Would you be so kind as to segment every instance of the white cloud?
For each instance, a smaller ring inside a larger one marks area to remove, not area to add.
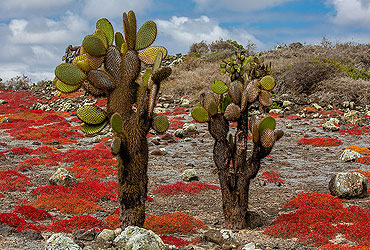
[[[257,0],[259,1],[253,0],[236,0],[229,2],[231,1],[219,0],[192,0],[197,4],[197,8],[198,8],[202,10],[216,10],[214,9],[220,10],[224,9],[236,11],[240,12],[244,12],[254,10],[260,10],[277,6],[285,2],[291,1],[293,0]]]
[[[99,0],[86,0],[84,6],[82,13],[86,16],[90,18],[102,18],[100,17],[112,18],[121,17],[123,12],[123,11],[127,11],[132,10],[136,13],[139,13],[151,7],[153,0],[107,0],[103,1]]]
[[[332,21],[337,24],[342,25],[357,25],[365,27],[369,27],[370,23],[370,0],[330,0],[329,2],[334,5],[336,11],[336,15],[334,16]]]
[[[161,45],[163,45],[172,53],[187,53],[192,43],[203,41],[209,43],[221,39],[225,40],[230,39],[235,40],[244,45],[251,41],[258,45],[262,44],[254,36],[245,30],[241,29],[226,29],[221,27],[215,20],[211,19],[206,16],[202,16],[198,18],[192,19],[188,17],[180,17],[174,16],[169,20],[156,20],[159,31],[158,39]]]

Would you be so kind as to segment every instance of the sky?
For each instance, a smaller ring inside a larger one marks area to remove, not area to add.
[[[187,54],[192,43],[203,41],[210,43],[221,39],[225,40],[232,39],[244,46],[251,42],[257,45],[257,51],[268,50],[273,48],[280,44],[289,44],[295,42],[310,44],[319,44],[324,36],[335,44],[347,42],[358,43],[370,43],[370,0],[213,0],[70,0],[0,0],[0,77],[4,82],[15,76],[26,75],[34,82],[54,79],[54,68],[62,62],[62,58],[66,47],[70,44],[74,46],[81,45],[83,39],[86,35],[94,33],[96,20],[105,17],[113,24],[115,31],[123,32],[122,23],[122,13],[131,10],[135,11],[139,27],[148,20],[156,21],[158,33],[155,45],[165,46],[171,54],[181,53]]]

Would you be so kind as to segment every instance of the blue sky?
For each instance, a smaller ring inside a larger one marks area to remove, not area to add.
[[[110,20],[116,31],[122,31],[122,12],[131,10],[135,11],[139,26],[148,20],[156,21],[158,28],[158,35],[155,44],[165,46],[171,54],[180,53],[187,53],[191,44],[195,42],[205,41],[209,43],[221,39],[232,39],[243,45],[253,41],[257,46],[257,50],[265,50],[273,48],[279,44],[287,44],[298,41],[309,44],[319,44],[324,35],[334,43],[340,42],[370,43],[370,0],[216,0],[78,0],[0,0],[0,77],[5,81],[15,76],[24,74],[30,77],[33,82],[44,80],[53,79],[53,70],[60,63],[65,49],[69,44],[80,45],[85,36],[94,32],[96,20],[105,16]]]

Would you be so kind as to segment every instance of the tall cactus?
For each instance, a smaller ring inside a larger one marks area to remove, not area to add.
[[[248,193],[251,179],[255,178],[260,168],[260,161],[270,153],[275,142],[283,136],[283,131],[275,131],[276,124],[275,119],[263,113],[272,103],[272,97],[271,92],[275,86],[274,78],[270,74],[271,66],[263,64],[263,59],[257,56],[246,58],[241,53],[237,53],[229,59],[222,62],[220,74],[229,74],[231,80],[228,84],[222,81],[216,80],[211,85],[212,92],[207,92],[200,95],[200,103],[192,111],[192,117],[199,122],[207,122],[209,131],[214,140],[213,158],[217,168],[222,192],[223,209],[226,225],[234,229],[241,229],[256,226],[255,215],[248,211]],[[250,107],[255,102],[259,103],[261,115],[248,116]],[[253,141],[253,147],[250,154],[247,154],[247,147],[248,128],[251,132]],[[236,134],[229,133],[230,122],[237,122]]]
[[[153,109],[156,104],[160,83],[171,74],[171,67],[160,67],[162,59],[166,57],[168,51],[163,47],[149,47],[155,40],[157,33],[156,24],[152,21],[147,22],[137,31],[136,18],[134,12],[123,13],[123,26],[124,36],[119,31],[115,33],[111,24],[107,19],[103,18],[97,21],[96,30],[92,35],[88,35],[84,38],[78,54],[71,63],[63,63],[56,67],[55,72],[56,77],[54,81],[59,91],[68,93],[82,88],[90,94],[96,97],[107,97],[107,104],[105,109],[90,105],[81,107],[77,111],[77,115],[82,121],[81,130],[87,134],[99,133],[107,124],[111,125],[114,135],[111,146],[112,152],[118,159],[118,172],[119,194],[121,213],[121,228],[131,225],[143,226],[145,218],[145,201],[147,197],[147,187],[148,145],[146,136],[151,127],[159,132],[164,132],[168,127],[168,120],[164,117],[155,117]],[[137,82],[141,68],[141,62],[152,65],[152,69],[147,69],[140,83]]]

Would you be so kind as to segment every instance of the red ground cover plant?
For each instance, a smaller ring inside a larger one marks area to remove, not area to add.
[[[370,156],[365,156],[363,157],[358,158],[354,161],[362,164],[370,165]]]
[[[38,165],[36,166],[44,165],[48,167],[53,166],[58,166],[59,164],[59,163],[53,160],[51,160],[40,158],[30,158],[28,159],[27,159],[18,163],[17,170],[21,171],[32,170],[33,168],[33,166]]]
[[[119,228],[120,228],[120,217],[118,213],[114,213],[106,217],[106,219],[104,221],[104,228],[112,230]]]
[[[171,245],[175,245],[177,247],[182,247],[187,245],[192,244],[200,243],[200,241],[190,241],[182,239],[177,237],[165,235],[161,235],[160,237],[165,244]]]
[[[117,170],[114,166],[116,165],[116,160],[114,159],[106,159],[98,157],[99,158],[91,158],[87,160],[82,161],[80,160],[73,163],[72,167],[66,169],[73,173],[75,173],[74,177],[77,178],[91,178],[91,176],[93,176],[97,178],[102,178],[106,177],[110,175],[115,175],[117,174]]]
[[[30,181],[29,182],[30,178],[16,171],[12,170],[3,170],[5,171],[0,171],[0,191],[18,191],[16,190],[22,191],[26,191],[25,187],[33,185]]]
[[[283,206],[283,207],[298,209],[294,212],[280,215],[271,226],[267,227],[264,233],[273,237],[290,238],[296,238],[302,243],[306,245],[315,247],[324,246],[332,247],[330,240],[335,238],[338,233],[342,233],[347,240],[355,242],[360,246],[370,246],[370,210],[356,206],[344,208],[342,199],[334,197],[329,194],[311,193],[301,193]],[[331,250],[336,248],[327,248]]]
[[[25,223],[26,223],[26,221],[18,216],[16,213],[0,213],[0,222],[9,225],[11,227],[16,228],[21,225]]]
[[[317,113],[318,111],[318,110],[312,107],[300,107],[297,109],[308,112],[309,113]]]
[[[7,197],[2,193],[0,193],[0,198],[2,198]]]
[[[358,135],[369,134],[370,132],[370,127],[368,126],[361,126],[350,124],[346,124],[342,126],[341,125],[341,129],[335,132],[342,134],[340,135]]]
[[[190,194],[195,195],[204,190],[215,190],[220,189],[220,187],[216,185],[209,184],[201,182],[195,182],[187,183],[179,181],[175,183],[167,185],[161,185],[156,189],[152,192],[155,194],[159,193],[160,194],[164,196],[173,195],[175,195],[181,193]]]
[[[61,185],[55,186],[52,185],[48,186],[39,187],[32,191],[31,195],[39,197],[27,204],[39,208],[43,208],[47,210],[56,209],[63,213],[80,214],[96,212],[98,210],[105,210],[100,206],[94,203],[102,199],[111,199],[117,202],[118,198],[118,193],[117,182],[115,181],[102,182],[97,179],[85,180],[79,183],[73,183],[68,188]]]
[[[7,157],[3,154],[5,153],[0,152],[0,160],[1,158],[5,158]]]
[[[304,119],[300,116],[296,115],[286,115],[285,114],[284,119],[293,120],[299,120]]]
[[[302,145],[311,145],[319,147],[325,147],[338,146],[342,144],[343,143],[341,140],[333,138],[327,137],[318,137],[314,138],[302,138],[296,142]]]
[[[24,218],[28,220],[37,221],[49,219],[53,219],[53,216],[45,210],[35,208],[31,206],[27,205],[23,205],[21,206],[17,206],[14,210],[13,212],[17,214],[21,214]]]
[[[285,181],[282,177],[281,174],[273,171],[265,171],[258,177],[264,180],[264,184],[269,183],[273,183],[280,186],[281,185],[285,183]]]
[[[183,212],[174,212],[176,213],[165,214],[161,216],[157,216],[151,215],[147,217],[144,223],[143,227],[152,231],[158,234],[169,234],[178,233],[182,234],[197,233],[197,229],[207,228],[205,224],[200,220],[195,218],[190,215]]]
[[[77,230],[82,229],[87,230],[94,229],[98,229],[98,231],[103,224],[103,222],[102,221],[95,218],[89,215],[83,215],[79,216],[74,216],[68,219],[55,221],[54,223],[48,226],[47,227],[46,231],[58,232],[71,233],[76,231]]]
[[[335,110],[325,111],[322,110],[317,112],[321,113],[319,114],[331,116],[338,115],[340,116],[344,114],[344,112],[339,110]]]

